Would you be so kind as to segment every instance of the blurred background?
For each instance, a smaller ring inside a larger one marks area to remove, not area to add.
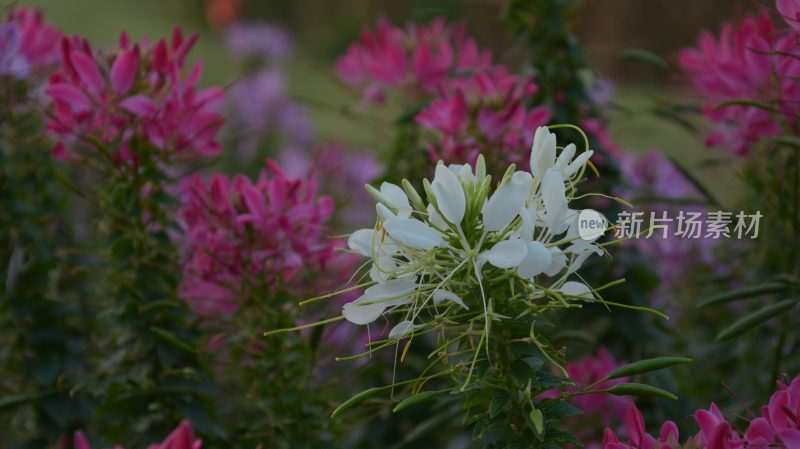
[[[292,57],[285,62],[289,95],[308,108],[316,136],[322,141],[333,140],[354,148],[364,148],[381,130],[357,124],[342,112],[342,105],[357,102],[356,93],[339,82],[332,69],[334,61],[359,34],[361,29],[384,16],[397,25],[409,21],[426,21],[437,16],[465,20],[470,34],[483,46],[492,49],[499,60],[513,60],[514,56],[505,51],[511,38],[499,15],[502,2],[490,0],[439,1],[423,0],[348,1],[342,0],[285,0],[277,1],[233,0],[21,0],[16,3],[43,8],[49,20],[65,31],[79,33],[99,45],[115,43],[119,29],[125,29],[135,38],[168,36],[174,24],[201,35],[193,56],[205,61],[204,84],[228,85],[235,82],[243,64],[226,51],[222,32],[227,25],[239,19],[256,20],[279,26],[287,31],[292,41]],[[622,148],[633,151],[659,149],[677,158],[709,182],[723,202],[736,196],[729,183],[734,181],[717,176],[713,161],[708,161],[709,152],[703,151],[702,142],[680,128],[643,112],[675,91],[679,75],[622,58],[624,51],[633,48],[650,50],[671,62],[679,49],[695,44],[700,29],[718,30],[721,23],[762,6],[750,0],[588,0],[575,20],[578,37],[597,75],[611,80],[614,87],[614,102],[619,104],[623,119],[612,120],[612,137]]]

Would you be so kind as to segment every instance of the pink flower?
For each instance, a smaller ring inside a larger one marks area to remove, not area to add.
[[[768,404],[762,408],[762,416],[772,430],[788,449],[796,449],[800,448],[800,376],[796,376],[789,385],[782,388],[771,396]],[[759,428],[758,435],[765,440],[769,440],[769,436],[762,424],[759,424]]]
[[[663,424],[657,439],[647,433],[644,424],[643,418],[637,407],[631,402],[625,412],[625,418],[624,422],[627,435],[627,442],[620,441],[619,437],[612,430],[607,428],[604,433],[602,448],[607,449],[678,449],[679,432],[676,424],[672,421],[668,421]]]
[[[776,4],[778,11],[786,22],[789,25],[796,30],[800,31],[800,3],[796,0],[776,0]]]
[[[744,446],[744,442],[728,421],[724,417],[715,404],[712,403],[709,410],[700,410],[696,411],[694,417],[700,428],[700,432],[696,438],[698,446],[710,449],[739,449]]]
[[[464,25],[450,26],[441,17],[426,25],[410,24],[404,29],[392,25],[384,19],[380,20],[375,28],[363,30],[360,41],[350,44],[345,54],[336,61],[336,69],[342,79],[350,85],[363,88],[367,99],[376,102],[384,100],[386,88],[404,88],[414,92],[434,92],[449,76],[491,66],[491,56],[489,52],[479,50],[476,43],[465,35]]]
[[[532,78],[513,75],[503,66],[495,66],[490,69],[480,70],[466,77],[449,79],[442,87],[440,96],[433,99],[429,105],[418,113],[415,119],[420,126],[432,130],[438,141],[429,144],[429,152],[433,160],[443,160],[448,163],[469,161],[473,162],[482,151],[490,163],[504,163],[521,162],[528,157],[535,129],[547,123],[551,112],[545,107],[528,107],[530,100],[538,89]]]
[[[781,133],[781,122],[795,123],[800,107],[800,90],[797,39],[794,33],[783,33],[774,29],[768,13],[764,11],[757,16],[747,16],[738,24],[724,24],[718,39],[706,30],[699,38],[698,47],[683,50],[679,56],[679,63],[686,72],[694,87],[704,98],[706,105],[704,113],[716,126],[707,140],[708,146],[725,147],[740,155],[747,154],[751,146],[763,137]],[[790,25],[797,27],[796,17],[799,3],[795,0],[789,1],[778,0],[777,7]],[[739,104],[719,105],[725,101],[740,100],[756,102],[774,110]]]
[[[20,78],[26,77],[33,72],[59,61],[60,55],[58,43],[62,36],[60,31],[43,21],[41,12],[25,8],[15,8],[10,10],[8,16],[0,20],[0,75],[9,75]]]
[[[267,161],[266,166],[255,183],[240,174],[231,180],[221,174],[214,174],[208,183],[196,174],[184,181],[185,192],[180,215],[186,234],[188,253],[180,290],[181,296],[192,302],[198,314],[232,313],[257,289],[272,291],[291,283],[301,271],[322,269],[333,253],[335,242],[324,238],[324,224],[332,216],[334,205],[331,197],[316,197],[316,182],[312,179],[289,179],[273,161]]]
[[[197,39],[196,34],[184,40],[182,32],[176,28],[170,43],[162,39],[152,48],[147,41],[132,45],[126,33],[121,35],[118,48],[108,56],[93,51],[87,42],[76,37],[71,39],[64,38],[61,42],[63,65],[52,77],[46,91],[53,101],[52,117],[47,128],[60,139],[54,154],[58,156],[68,156],[66,149],[77,150],[92,144],[110,147],[117,159],[129,163],[136,162],[153,148],[157,159],[190,158],[216,153],[221,149],[215,138],[224,121],[216,109],[224,99],[224,90],[217,88],[201,89],[196,88],[203,68],[199,62],[184,75],[185,58]]]
[[[194,432],[191,423],[185,419],[170,434],[162,443],[151,444],[147,449],[202,449],[202,440],[195,438]],[[75,449],[91,449],[89,442],[83,432],[77,431],[74,436],[74,445]],[[122,446],[115,446],[115,449],[122,449]]]

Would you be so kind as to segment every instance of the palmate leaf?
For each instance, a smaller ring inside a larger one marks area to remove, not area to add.
[[[788,311],[798,304],[798,299],[790,299],[766,306],[740,319],[724,330],[716,337],[718,341],[730,339],[740,335],[746,332],[776,316]]]

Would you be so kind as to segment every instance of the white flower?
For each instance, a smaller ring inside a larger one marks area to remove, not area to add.
[[[389,339],[400,339],[423,327],[429,329],[449,323],[440,314],[468,314],[482,311],[484,322],[503,318],[490,315],[490,301],[499,300],[496,289],[511,286],[515,300],[527,302],[532,311],[541,306],[542,298],[549,298],[558,308],[564,300],[554,298],[549,286],[570,297],[592,299],[591,288],[574,281],[565,282],[592,254],[603,254],[598,245],[580,239],[575,232],[578,211],[569,208],[570,200],[575,196],[577,177],[592,154],[588,150],[575,157],[576,146],[568,145],[558,154],[555,135],[545,127],[537,129],[531,155],[531,171],[509,171],[494,191],[491,177],[487,176],[483,158],[479,157],[475,169],[468,164],[447,166],[438,162],[432,182],[423,181],[427,198],[421,197],[407,180],[402,187],[384,182],[379,190],[367,187],[378,203],[376,207],[378,218],[375,229],[355,231],[347,242],[353,252],[373,259],[368,274],[374,283],[356,300],[344,306],[342,315],[354,324],[367,324],[390,312],[398,318],[389,335]]]

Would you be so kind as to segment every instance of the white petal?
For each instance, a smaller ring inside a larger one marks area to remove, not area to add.
[[[530,201],[527,205],[522,207],[519,212],[522,222],[520,229],[520,238],[521,238],[527,241],[532,241],[535,230],[537,214],[536,207],[536,202]]]
[[[373,229],[361,229],[352,233],[348,239],[348,247],[355,252],[363,256],[369,257],[373,257],[373,245],[375,238],[375,234]]]
[[[518,266],[526,256],[527,250],[525,243],[519,239],[505,240],[497,243],[490,249],[482,253],[479,258],[499,268],[504,269],[512,268]]]
[[[447,228],[447,224],[432,204],[428,204],[427,209],[429,222],[435,226],[439,228],[443,229]]]
[[[413,321],[405,320],[400,322],[391,329],[388,336],[389,339],[400,338],[412,333],[418,326],[413,324]]]
[[[565,222],[567,207],[567,203],[564,182],[559,171],[551,169],[545,174],[542,186],[542,195],[545,211],[545,219],[550,232],[556,235],[561,234],[566,229]]]
[[[468,310],[468,308],[460,297],[454,293],[448,290],[438,289],[432,295],[434,303],[437,305],[446,300],[451,301],[455,303]]]
[[[432,191],[436,198],[438,207],[445,219],[454,224],[459,224],[462,220],[464,216],[466,208],[466,200],[463,188],[456,175],[441,163],[439,163],[436,168],[434,180],[431,184]]]
[[[574,174],[579,171],[582,166],[592,157],[594,151],[586,151],[577,156],[572,163],[570,163],[568,167],[563,170],[563,175],[565,179],[570,178]]]
[[[552,261],[552,255],[549,249],[544,246],[541,242],[536,241],[526,242],[527,250],[527,254],[518,267],[518,271],[519,275],[525,278],[532,278],[544,272],[550,265]]]
[[[553,167],[553,168],[558,170],[562,172],[568,167],[573,158],[576,151],[576,145],[571,143],[564,148],[559,155]]]
[[[516,172],[512,177],[511,181],[500,187],[485,204],[483,210],[483,219],[485,229],[491,231],[500,231],[506,228],[516,217],[520,209],[525,203],[528,198],[532,181],[530,175],[525,172]]]
[[[560,249],[554,247],[550,248],[551,256],[551,262],[545,272],[546,276],[553,276],[559,273],[566,265],[566,257]]]
[[[474,183],[478,180],[476,176],[473,172],[470,164],[452,164],[448,166],[449,170],[455,174],[462,183],[469,184]]]
[[[393,257],[380,253],[374,259],[372,266],[370,269],[370,276],[371,280],[379,282],[382,281],[386,281],[392,277],[398,268],[398,266]]]
[[[342,312],[344,317],[349,321],[355,324],[367,324],[376,320],[384,312],[386,308],[411,302],[409,296],[416,289],[416,279],[413,277],[407,277],[379,283],[370,287],[365,290],[363,295],[357,299],[344,305]]]
[[[555,134],[550,133],[548,127],[538,127],[535,133],[530,160],[531,173],[535,179],[541,180],[544,176],[548,169],[552,168],[555,162],[556,146],[556,138]]]
[[[590,288],[584,284],[580,282],[573,281],[569,281],[564,283],[560,290],[561,293],[568,296],[589,297],[593,297],[592,293]]]
[[[381,203],[376,204],[377,215],[384,221],[385,221],[398,216],[388,208],[388,207]]]
[[[366,304],[361,301],[357,300],[352,302],[348,303],[343,306],[342,313],[346,320],[357,325],[362,325],[370,323],[378,319],[386,308],[387,305],[380,303],[376,303]]]
[[[392,204],[390,204],[397,212],[397,216],[404,218],[410,217],[412,210],[407,196],[402,188],[392,183],[385,182],[381,185],[380,190],[381,194]]]
[[[413,248],[430,249],[443,244],[443,237],[441,233],[418,220],[407,218],[393,218],[384,222],[384,228],[392,239],[397,242]]]

